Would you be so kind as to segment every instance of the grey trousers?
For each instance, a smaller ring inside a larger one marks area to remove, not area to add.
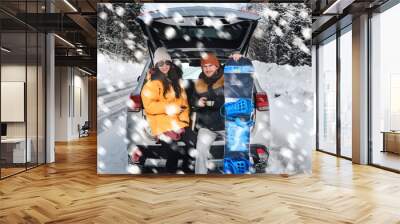
[[[223,137],[224,138],[225,136],[224,131],[212,131],[208,129],[204,128],[200,128],[199,132],[198,130],[197,145],[196,144],[197,153],[195,163],[195,174],[207,174],[208,168],[208,160],[210,156],[210,150],[211,146],[217,137],[219,135]]]

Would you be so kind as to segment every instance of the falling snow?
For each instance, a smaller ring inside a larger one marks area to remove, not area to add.
[[[269,63],[254,60],[253,63],[256,69],[256,76],[262,87],[268,93],[270,105],[271,129],[262,134],[272,140],[269,150],[271,154],[269,164],[265,171],[269,173],[292,173],[310,171],[311,167],[311,152],[315,136],[313,115],[314,111],[314,86],[311,75],[311,67],[307,65],[307,61],[294,61],[295,66],[288,65],[290,59],[293,55],[288,54],[296,50],[305,54],[300,57],[308,57],[310,53],[308,42],[311,38],[311,27],[305,25],[310,17],[310,10],[290,11],[284,14],[275,7],[263,7],[259,14],[263,18],[253,35],[253,40],[260,40],[257,44],[250,45],[250,52],[254,49],[259,49],[262,53],[257,53],[253,50],[253,55],[267,54],[266,48],[270,54],[277,54],[278,50],[269,48],[280,44],[290,47],[280,50],[282,58],[271,57]],[[112,22],[125,32],[121,39],[120,49],[128,49],[132,51],[130,59],[115,57],[114,53],[108,54],[107,52],[98,55],[98,112],[99,126],[98,169],[100,173],[122,173],[141,174],[141,169],[136,165],[127,165],[127,151],[132,153],[138,149],[127,144],[132,140],[140,141],[145,133],[136,133],[129,136],[126,129],[127,107],[132,106],[132,101],[128,100],[130,95],[137,84],[137,77],[142,72],[144,64],[136,62],[147,59],[145,42],[136,41],[143,36],[127,29],[127,24],[121,20]],[[224,31],[222,22],[210,17],[204,19],[204,26],[216,28],[218,37],[225,39],[231,39],[230,33]],[[121,7],[115,7],[108,3],[103,6],[119,17],[123,17],[130,12]],[[159,31],[169,40],[174,39],[178,31],[171,26]],[[157,9],[162,15],[167,15],[169,9],[167,4],[159,4]],[[149,130],[148,123],[141,120],[135,120],[137,126],[143,130]],[[178,13],[174,13],[172,19],[176,23],[183,23],[185,18]],[[153,20],[150,13],[143,13],[144,22],[148,25],[152,24]],[[225,19],[232,24],[238,19],[234,13],[225,15]],[[101,11],[98,15],[101,20],[108,21],[111,15]],[[193,39],[204,39],[204,30],[197,30]],[[208,163],[209,170],[216,170],[218,164],[212,161]],[[148,160],[149,163],[156,165],[165,165],[165,161]],[[195,42],[197,48],[205,51],[204,44],[200,41]],[[293,24],[302,27],[297,34],[292,32]],[[168,113],[172,114],[176,113],[176,108],[167,108]],[[183,39],[188,42],[193,40],[187,35],[183,35]],[[262,24],[272,24],[270,31],[266,31],[266,27]],[[198,151],[191,149],[190,153],[194,158]],[[272,39],[282,41],[277,44],[273,42],[265,42]],[[298,23],[297,18],[304,18],[304,24]],[[103,43],[113,43],[113,39],[106,39]],[[291,4],[281,4],[281,7],[287,7]],[[261,124],[260,128],[269,128]],[[153,168],[154,173],[159,172]],[[205,52],[200,52],[203,57]],[[256,45],[260,42],[264,45]],[[176,123],[172,125],[178,128]]]
[[[164,31],[164,33],[167,39],[169,40],[173,39],[176,35],[177,34],[176,30],[172,27],[167,27]]]

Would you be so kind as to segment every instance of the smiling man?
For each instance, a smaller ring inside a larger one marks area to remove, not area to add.
[[[197,174],[207,174],[207,166],[210,148],[212,144],[219,135],[223,137],[225,127],[223,118],[220,113],[220,109],[224,104],[224,91],[223,87],[224,83],[223,69],[217,57],[213,53],[209,53],[203,57],[201,61],[201,65],[202,71],[198,79],[195,84],[195,93],[193,105],[197,113],[197,127],[199,128],[197,146],[196,148],[198,152],[196,157],[195,172]]]

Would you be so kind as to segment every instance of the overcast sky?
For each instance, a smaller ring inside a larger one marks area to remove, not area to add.
[[[222,7],[226,8],[241,9],[239,8],[243,6],[247,3],[145,3],[144,5],[144,9],[145,11],[158,10],[156,9],[160,10],[168,8],[181,7],[194,6],[198,6],[217,7]]]

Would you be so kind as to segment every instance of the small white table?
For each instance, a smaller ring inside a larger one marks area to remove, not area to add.
[[[15,163],[20,163],[31,162],[31,143],[32,143],[30,138],[27,138],[25,143],[25,138],[7,138],[5,139],[1,139],[1,144],[7,147],[12,146],[13,148],[12,152],[13,151],[12,155],[13,159],[12,162]],[[26,149],[26,155],[25,152],[25,146],[26,142],[28,143]],[[26,161],[24,160],[27,159]]]

